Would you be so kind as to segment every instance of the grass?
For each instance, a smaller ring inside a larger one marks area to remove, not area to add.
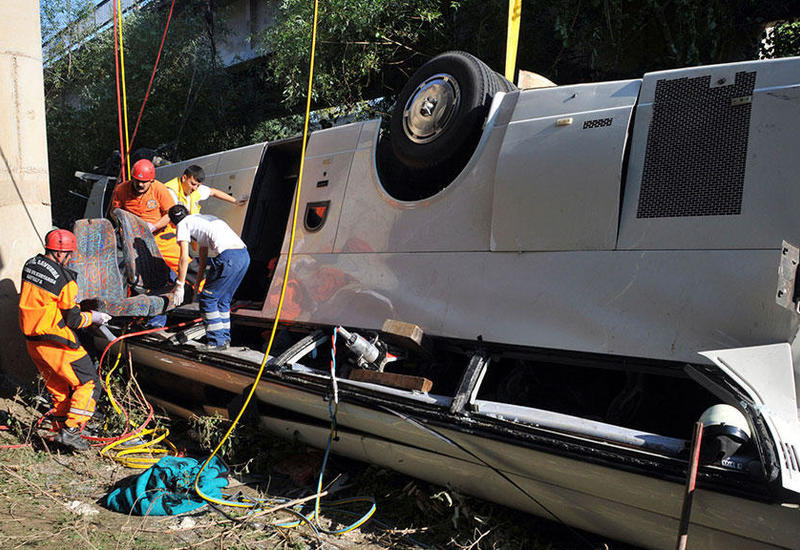
[[[35,409],[32,394],[17,394],[0,400],[1,421],[10,428],[0,433],[0,445],[30,443],[29,447],[18,449],[0,449],[0,548],[141,549],[252,549],[309,550],[319,548],[319,541],[308,526],[288,530],[269,526],[277,518],[265,516],[243,522],[246,511],[226,508],[224,515],[213,513],[209,507],[185,517],[131,517],[104,509],[99,502],[114,484],[138,472],[99,456],[95,449],[82,455],[61,454],[52,449],[48,451],[39,436],[29,428],[41,412]],[[338,479],[345,486],[339,493],[323,500],[358,495],[374,496],[378,506],[374,521],[341,537],[321,536],[325,548],[435,548],[461,550],[517,549],[534,550],[569,549],[579,547],[565,527],[392,472],[332,455],[325,476],[326,482]],[[249,496],[259,498],[278,496],[296,498],[313,494],[321,460],[321,452],[242,426],[222,451],[233,472],[229,492],[242,491]],[[189,423],[164,417],[161,422],[172,430],[171,439],[189,455],[203,459],[229,426],[227,419],[218,416],[198,418]],[[352,517],[325,509],[320,523],[333,528],[353,521]],[[73,500],[91,505],[99,513],[81,517],[68,507]],[[348,511],[358,513],[364,506],[352,505]]]

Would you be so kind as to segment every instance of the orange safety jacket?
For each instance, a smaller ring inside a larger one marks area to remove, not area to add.
[[[19,318],[21,330],[29,341],[47,341],[57,343],[77,350],[81,346],[73,330],[91,325],[91,312],[82,312],[75,302],[78,290],[75,273],[57,262],[40,254],[25,263],[22,276],[22,286],[19,305]]]

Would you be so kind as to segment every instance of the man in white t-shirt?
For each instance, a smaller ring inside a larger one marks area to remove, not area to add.
[[[189,245],[193,240],[198,245],[198,275],[194,289],[197,296],[208,263],[209,273],[202,291],[199,295],[199,304],[206,330],[207,343],[203,350],[208,351],[228,349],[230,342],[230,306],[233,296],[249,267],[250,259],[246,246],[236,233],[222,220],[210,215],[196,214],[190,215],[187,208],[181,203],[169,209],[170,220],[176,227],[177,240],[180,250],[178,277],[174,291],[174,302],[177,307],[183,302],[186,276],[191,258],[189,254]]]
[[[224,201],[238,205],[244,205],[248,199],[248,195],[237,198],[221,190],[207,186],[202,183],[205,179],[205,173],[202,167],[195,165],[189,165],[181,176],[172,179],[164,183],[176,204],[184,204],[191,215],[200,213],[201,207],[200,202],[206,200],[210,197],[214,197]]]

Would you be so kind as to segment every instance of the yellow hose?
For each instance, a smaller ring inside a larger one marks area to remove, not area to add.
[[[106,376],[105,381],[106,392],[109,398],[111,404],[114,409],[119,415],[123,415],[123,411],[121,409],[118,405],[110,389],[110,378],[112,374],[118,366],[121,358],[122,352],[122,345],[120,342],[119,346],[119,350],[113,367],[109,371]]]
[[[101,449],[100,454],[110,458],[129,468],[146,469],[159,461],[161,456],[177,452],[175,446],[166,439],[169,434],[168,429],[156,428],[141,431],[125,438],[112,442]],[[128,442],[137,439],[142,440],[142,443],[134,445],[123,445]],[[170,449],[155,446],[163,441]],[[146,441],[142,439],[153,434],[152,440]],[[123,450],[116,450],[118,446],[123,446]],[[113,450],[117,451],[113,454],[108,454]],[[132,455],[146,455],[144,456],[130,456]]]
[[[139,431],[142,425],[135,428],[132,435],[112,442],[104,446],[100,451],[100,456],[105,456],[129,468],[144,469],[148,468],[157,462],[164,455],[177,453],[177,449],[167,438],[169,430],[162,428],[147,429]],[[113,408],[121,417],[124,413],[116,401],[111,390],[110,378],[119,365],[122,354],[122,343],[120,343],[117,357],[114,364],[105,377],[105,389]],[[135,445],[124,445],[129,442],[137,439],[143,442]],[[169,448],[155,446],[162,442]],[[153,436],[149,441],[144,439],[148,436]],[[117,450],[121,445],[123,450]],[[132,455],[146,455],[144,456],[130,456]]]

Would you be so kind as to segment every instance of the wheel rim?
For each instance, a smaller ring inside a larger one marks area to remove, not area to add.
[[[428,78],[419,85],[410,96],[405,106],[403,114],[403,125],[406,136],[410,140],[416,143],[428,143],[438,138],[447,128],[460,104],[460,89],[455,79],[450,74],[440,73]]]

